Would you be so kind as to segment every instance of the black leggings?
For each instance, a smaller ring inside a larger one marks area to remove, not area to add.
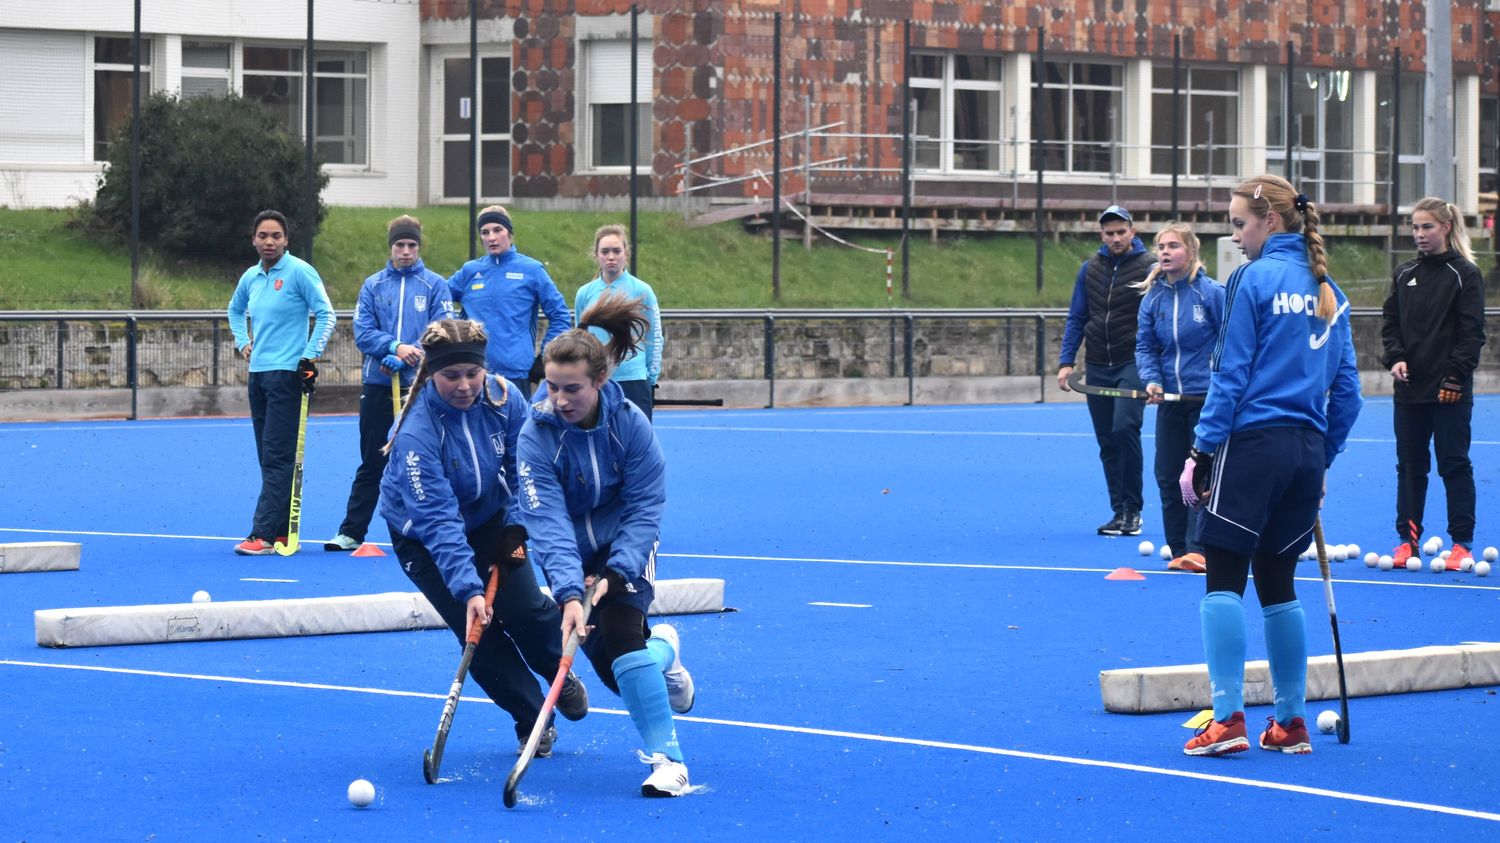
[[[613,663],[620,657],[629,653],[645,649],[648,632],[645,615],[632,605],[612,601],[607,593],[600,606],[596,607],[590,617],[590,625],[595,627],[583,648],[599,678],[612,693],[619,694],[619,688],[613,673]]]
[[[1253,556],[1238,553],[1213,545],[1206,545],[1204,551],[1206,562],[1206,592],[1226,591],[1235,593],[1243,598],[1249,573],[1254,572],[1257,596],[1262,607],[1283,604],[1297,599],[1294,584],[1295,569],[1299,555],[1298,551],[1278,557],[1260,549]]]

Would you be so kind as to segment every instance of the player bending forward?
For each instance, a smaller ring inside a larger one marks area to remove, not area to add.
[[[1346,298],[1327,274],[1327,259],[1314,204],[1281,177],[1266,175],[1245,181],[1233,192],[1229,210],[1233,237],[1250,262],[1235,272],[1227,283],[1223,326],[1210,362],[1210,388],[1180,480],[1185,504],[1207,506],[1201,517],[1207,583],[1199,608],[1215,718],[1183,747],[1188,755],[1222,755],[1248,749],[1242,699],[1247,630],[1242,596],[1251,569],[1264,617],[1264,631],[1276,711],[1258,740],[1263,749],[1292,753],[1311,752],[1304,716],[1307,649],[1304,612],[1294,590],[1294,570],[1301,550],[1308,545],[1325,487],[1325,472],[1342,448],[1362,405]]]
[[[547,344],[544,354],[545,380],[536,395],[519,440],[518,472],[522,482],[521,519],[530,537],[531,549],[547,577],[562,614],[562,640],[577,630],[584,650],[602,682],[623,699],[646,749],[638,755],[653,771],[640,787],[644,796],[680,796],[689,790],[688,774],[675,729],[673,713],[686,713],[694,706],[694,681],[681,663],[678,633],[667,623],[647,629],[645,616],[654,596],[655,558],[665,500],[665,461],[651,424],[609,377],[612,368],[637,349],[649,325],[641,301],[607,294],[583,313],[578,325]],[[581,628],[584,590],[598,579],[591,632]],[[589,329],[600,328],[610,337],[607,348]]]

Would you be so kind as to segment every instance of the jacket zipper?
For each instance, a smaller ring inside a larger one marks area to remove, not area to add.
[[[1108,325],[1112,309],[1112,300],[1115,278],[1118,268],[1118,263],[1113,263],[1111,274],[1107,290],[1103,337],[1105,344],[1108,366],[1114,366],[1112,350]]]
[[[1174,283],[1173,298],[1173,332],[1174,354],[1174,375],[1176,379],[1177,392],[1183,392],[1180,370],[1181,348],[1178,328],[1180,292]]]
[[[589,451],[593,481],[594,500],[593,505],[585,517],[586,528],[590,541],[596,551],[598,548],[598,543],[593,531],[591,515],[592,509],[598,507],[601,481],[595,448],[592,436],[588,434]]]
[[[462,426],[468,445],[476,481],[476,500],[482,497],[483,487],[483,476],[481,472],[476,448],[467,423],[467,415],[460,416]]]

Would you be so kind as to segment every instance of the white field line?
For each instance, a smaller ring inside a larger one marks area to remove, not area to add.
[[[813,606],[828,607],[851,608],[873,608],[872,604],[834,602],[820,601],[812,601],[807,604]]]
[[[1500,823],[1500,814],[1435,804],[1284,783],[1136,764],[967,744],[867,733],[746,721],[677,715],[679,721],[738,728],[955,751],[1210,782],[1387,807],[1400,808]],[[441,694],[376,688],[214,675],[191,674],[89,665],[0,660],[0,665],[86,671],[141,676],[300,689],[321,690],[434,700],[444,698]],[[624,715],[624,711],[592,708],[591,712]],[[487,698],[463,697],[464,702],[489,703]]]
[[[827,558],[685,553],[658,553],[658,557],[731,561],[764,561],[925,568],[1090,573],[1106,574],[1115,571],[1114,567],[1083,567],[999,564],[995,563],[934,562]],[[73,535],[221,541],[238,541],[243,537],[70,530],[55,530],[32,528],[0,527],[0,533],[12,532],[51,535]],[[1342,584],[1492,591],[1500,591],[1500,586],[1431,582],[1404,582],[1397,580],[1334,579],[1333,582]],[[1147,569],[1139,572],[1149,576],[1201,576],[1185,572]],[[1321,582],[1321,577],[1296,577],[1301,582]],[[388,548],[390,543],[370,542]]]
[[[245,582],[274,583],[297,583],[300,581],[295,579],[246,577],[239,580]]]

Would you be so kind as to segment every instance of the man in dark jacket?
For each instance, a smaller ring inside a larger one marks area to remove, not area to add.
[[[1144,292],[1141,284],[1151,268],[1152,259],[1136,234],[1129,210],[1113,204],[1099,216],[1103,246],[1083,264],[1078,274],[1062,340],[1058,376],[1059,389],[1070,391],[1067,383],[1075,364],[1080,342],[1084,342],[1087,384],[1128,389],[1141,389],[1134,354],[1139,306]],[[1141,531],[1143,457],[1140,436],[1144,407],[1140,401],[1089,395],[1087,401],[1104,471],[1113,517],[1096,530],[1101,535],[1138,535]]]

